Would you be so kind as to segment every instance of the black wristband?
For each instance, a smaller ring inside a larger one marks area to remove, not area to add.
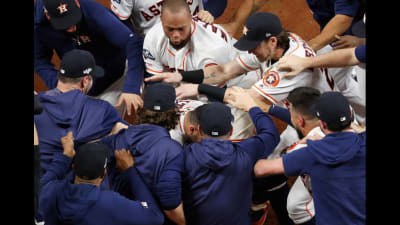
[[[204,71],[201,69],[197,70],[189,71],[182,71],[178,72],[182,75],[182,81],[188,82],[191,83],[201,84],[203,82],[204,76]]]
[[[198,87],[198,93],[207,95],[207,97],[210,97],[215,99],[221,102],[223,102],[226,89],[227,88],[220,88],[218,87],[205,84],[199,84]]]

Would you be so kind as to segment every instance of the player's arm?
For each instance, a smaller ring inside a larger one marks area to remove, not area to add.
[[[242,25],[243,25],[250,14],[256,12],[259,8],[260,10],[261,6],[269,0],[244,0],[239,7],[235,13],[231,18],[228,23],[220,25],[227,31],[230,36],[232,38]]]
[[[185,225],[186,223],[186,222],[183,209],[183,204],[181,203],[177,208],[170,210],[164,210],[165,213],[168,218],[176,224],[179,225]]]
[[[117,15],[119,19],[123,21],[129,19],[129,18],[131,15],[133,7],[133,0],[111,0],[110,8],[113,13]]]
[[[280,59],[276,64],[279,71],[290,71],[282,76],[285,77],[294,76],[308,68],[331,67],[341,67],[357,65],[361,62],[357,58],[355,48],[348,48],[346,49],[341,49],[333,51],[323,54],[312,57],[300,57],[293,55],[285,56]]]
[[[285,172],[282,158],[280,157],[281,158],[271,159],[273,160],[265,159],[261,159],[257,161],[254,167],[254,173],[256,177],[263,177],[271,175],[279,174],[283,174]]]
[[[182,81],[200,84],[198,83],[211,84],[217,84],[225,82],[236,77],[237,76],[247,72],[244,68],[242,68],[236,60],[232,60],[232,61],[226,64],[209,66],[202,69],[191,71],[185,71],[169,73],[163,73],[152,76],[145,79],[146,82],[157,81],[162,81],[168,83],[178,83]]]
[[[321,32],[321,33],[309,41],[308,40],[308,45],[315,51],[319,50],[336,39],[335,35],[340,35],[343,33],[350,27],[354,17],[342,14],[336,14],[328,23]]]

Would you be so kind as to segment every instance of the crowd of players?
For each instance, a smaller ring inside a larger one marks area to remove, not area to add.
[[[35,4],[34,31],[35,72],[42,78],[49,90],[35,94],[35,155],[36,159],[35,208],[35,223],[41,224],[265,224],[270,206],[274,209],[280,224],[365,224],[365,65],[366,61],[365,14],[365,2],[357,0],[307,1],[315,19],[321,26],[320,34],[308,41],[284,29],[278,16],[267,12],[255,12],[266,0],[244,1],[228,24],[213,24],[219,7],[227,7],[224,0],[211,11],[211,1],[181,0],[148,1],[134,0],[111,0],[110,9],[93,0],[37,0]],[[276,117],[289,125],[281,134],[270,117]],[[57,70],[50,61],[55,52],[62,60]],[[137,115],[135,123],[130,124],[123,119],[125,113]],[[243,34],[238,41],[231,37],[243,24]],[[294,183],[289,185],[288,178],[292,176]]]

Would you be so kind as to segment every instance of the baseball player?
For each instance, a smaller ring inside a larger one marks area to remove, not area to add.
[[[150,29],[152,27],[160,21],[161,9],[164,0],[111,0],[111,4],[110,9],[116,14],[120,20],[125,21],[129,21],[132,16],[134,25],[133,27],[135,31],[143,36],[145,36]],[[211,14],[203,10],[203,4],[201,0],[187,0],[190,12],[193,16],[198,16],[202,19],[205,19],[205,22],[212,23],[214,19]]]

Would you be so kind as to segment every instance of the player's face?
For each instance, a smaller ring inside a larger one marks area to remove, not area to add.
[[[268,41],[266,40],[261,42],[255,49],[247,51],[250,53],[256,55],[257,59],[261,62],[271,59],[274,54],[274,46],[271,42],[271,37]]]
[[[190,40],[191,26],[192,17],[190,13],[186,10],[182,10],[177,13],[173,13],[168,10],[164,10],[161,18],[163,29],[170,41],[170,43],[174,48],[178,50],[186,45],[186,43]]]

